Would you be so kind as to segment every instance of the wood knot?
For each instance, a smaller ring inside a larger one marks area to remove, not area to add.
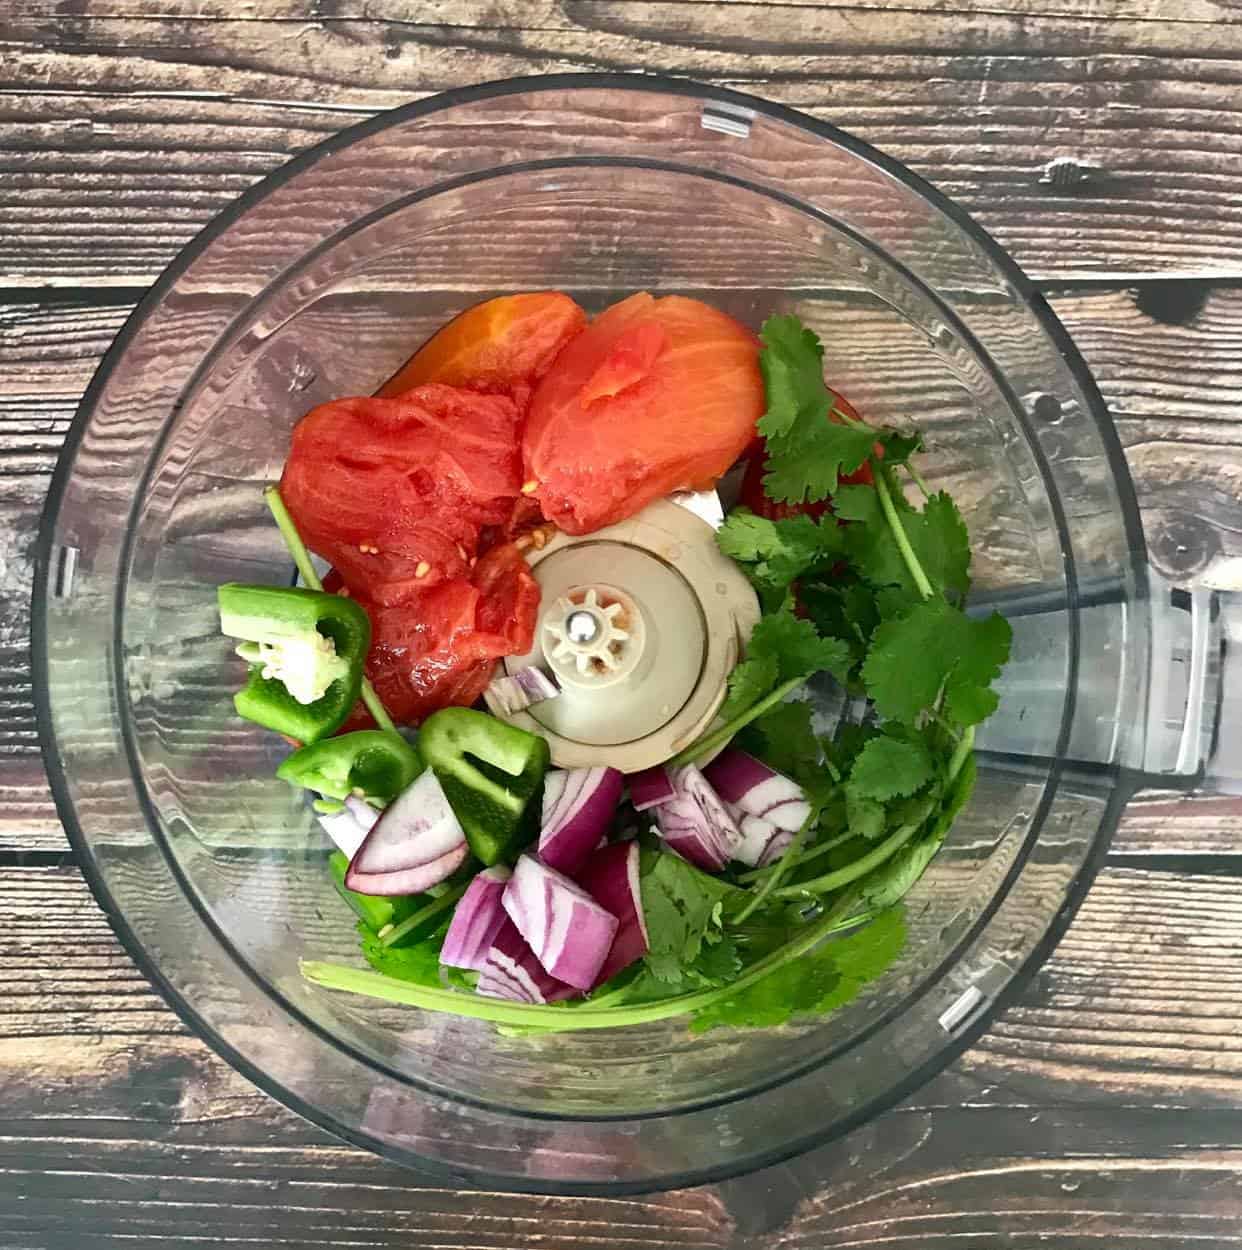
[[[1039,184],[1061,191],[1074,190],[1098,180],[1102,170],[1100,166],[1079,160],[1073,157],[1061,156],[1050,161],[1042,168]]]

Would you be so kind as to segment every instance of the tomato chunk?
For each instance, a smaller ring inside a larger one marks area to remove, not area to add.
[[[335,565],[351,588],[380,604],[399,604],[443,580],[463,575],[478,546],[481,528],[507,524],[522,483],[518,441],[519,413],[511,399],[431,383],[392,399],[356,398],[327,403],[311,411],[294,429],[291,449],[281,481],[281,493],[307,545]]]
[[[546,373],[565,345],[582,331],[587,321],[586,314],[569,296],[559,292],[539,292],[504,296],[480,303],[460,314],[434,335],[378,392],[382,396],[398,395],[416,386],[436,382],[507,395],[525,409],[533,387]]]
[[[385,605],[370,598],[364,587],[355,596],[371,617],[373,636],[365,670],[385,708],[398,723],[416,725],[438,708],[451,705],[470,706],[483,694],[499,657],[527,652],[532,645],[541,591],[520,551],[512,544],[501,545],[482,555],[469,575],[450,578],[416,593],[397,604]],[[360,703],[346,729],[359,728],[371,722]],[[338,590],[343,581],[335,570],[324,580],[325,589]]]
[[[608,308],[563,350],[532,396],[523,442],[524,476],[533,481],[544,515],[570,534],[587,533],[635,514],[652,501],[675,490],[704,487],[723,474],[753,440],[757,421],[765,406],[756,335],[732,318],[699,301],[677,296],[658,298],[642,292]]]

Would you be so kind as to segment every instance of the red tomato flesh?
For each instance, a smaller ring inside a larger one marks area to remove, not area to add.
[[[641,292],[607,309],[564,349],[533,394],[523,439],[524,476],[537,483],[536,495],[546,517],[570,534],[584,534],[633,515],[653,501],[675,490],[704,487],[724,473],[753,440],[756,422],[765,406],[756,335],[734,319],[697,300],[674,296],[657,299]]]
[[[569,296],[557,291],[507,295],[472,306],[440,329],[377,393],[382,396],[398,395],[416,386],[436,382],[508,395],[524,409],[535,384],[545,375],[560,352],[586,326],[586,314]]]
[[[391,399],[356,398],[327,403],[311,411],[294,429],[291,449],[281,481],[281,493],[307,545],[335,565],[351,588],[382,604],[398,604],[443,580],[465,574],[483,527],[507,523],[522,482],[518,443],[519,413],[512,400],[433,383]]]
[[[371,617],[373,637],[365,671],[386,709],[396,722],[415,726],[441,706],[470,706],[483,694],[499,658],[531,649],[541,592],[518,548],[506,543],[480,556],[470,575],[446,579],[394,605],[377,604],[363,589],[354,595]],[[360,704],[345,728],[354,730],[372,722]],[[338,590],[343,582],[335,571],[324,580],[325,589]]]

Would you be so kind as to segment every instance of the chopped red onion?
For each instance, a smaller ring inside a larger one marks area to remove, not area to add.
[[[346,800],[342,809],[332,813],[316,813],[318,822],[334,843],[348,859],[352,858],[370,830],[378,820],[380,813],[363,800],[351,795]]]
[[[500,929],[508,920],[501,903],[504,888],[512,874],[505,865],[495,865],[482,871],[474,878],[457,904],[439,956],[441,963],[455,967],[483,971],[488,953]]]
[[[656,809],[656,820],[662,836],[670,848],[692,863],[708,871],[717,871],[733,858],[741,841],[741,835],[731,815],[697,767],[688,764],[672,774],[677,796]]]
[[[368,834],[348,809],[343,808],[335,813],[317,813],[315,818],[337,847],[348,859],[352,858]]]
[[[545,777],[542,827],[538,847],[539,858],[549,866],[572,877],[582,866],[605,834],[613,818],[622,793],[623,777],[618,770],[606,767],[567,770],[554,770]]]
[[[540,964],[552,976],[582,990],[591,989],[607,957],[619,925],[618,919],[566,876],[528,854],[520,857],[502,898],[504,909],[534,952]]]
[[[729,747],[704,768],[705,777],[722,800],[741,809],[747,815],[759,817],[791,833],[796,833],[807,819],[811,809],[801,788],[794,782],[738,748]]]
[[[579,882],[595,900],[617,918],[619,926],[608,954],[596,978],[595,985],[600,985],[646,954],[649,946],[642,903],[639,873],[640,847],[636,841],[609,845],[593,854],[579,874]]]
[[[371,895],[409,895],[421,893],[450,876],[465,860],[469,852],[464,833],[434,773],[428,769],[387,806],[352,858],[345,882],[347,888]]]
[[[662,766],[656,766],[628,776],[630,801],[636,811],[641,812],[670,801],[676,796],[676,790],[667,769]]]
[[[486,956],[476,988],[479,994],[519,1002],[540,1004],[558,1001],[576,996],[580,991],[547,973],[512,921],[506,918],[498,931]]]
[[[502,717],[512,715],[536,704],[558,696],[561,690],[552,679],[539,668],[530,666],[510,675],[494,677],[483,694],[490,710],[496,715]]]
[[[726,804],[740,831],[741,841],[734,853],[735,860],[752,867],[765,867],[781,858],[794,840],[795,834],[760,817],[748,815],[734,805]]]
[[[657,825],[667,847],[693,864],[710,872],[720,871],[729,860],[720,839],[697,803],[689,796],[681,795],[655,809]]]

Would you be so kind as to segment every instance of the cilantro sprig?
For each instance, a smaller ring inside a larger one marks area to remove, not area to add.
[[[749,875],[755,888],[777,898],[827,894],[859,880],[868,896],[896,901],[926,867],[960,803],[976,725],[995,710],[997,697],[991,687],[1008,657],[1011,630],[998,614],[975,620],[962,610],[970,585],[970,544],[966,525],[949,493],[931,491],[912,461],[923,445],[920,437],[877,428],[836,410],[822,374],[823,345],[797,318],[777,317],[765,324],[761,357],[769,404],[759,426],[766,439],[766,492],[775,501],[810,504],[829,498],[831,511],[817,519],[801,513],[774,520],[737,509],[719,530],[719,548],[737,561],[755,586],[765,611],[743,661],[732,677],[720,727],[682,753],[689,760],[741,732],[748,749],[805,785],[815,775],[820,838],[801,839],[779,865]],[[798,683],[793,677],[813,663],[854,693],[867,696],[881,724],[864,729],[846,725],[831,742],[815,738],[806,705],[783,702]],[[917,507],[902,490],[900,472],[914,482],[924,501]],[[866,464],[868,481],[839,482]]]

